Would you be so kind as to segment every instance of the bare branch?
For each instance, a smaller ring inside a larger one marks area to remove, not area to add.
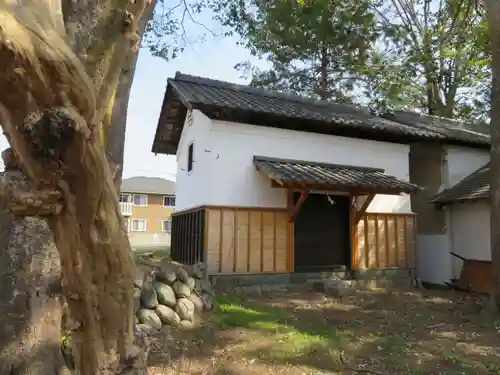
[[[186,1],[187,0],[182,0],[184,4],[185,8],[185,10],[184,10],[188,15],[192,22],[202,27],[213,36],[216,36],[216,34],[210,29],[205,25],[195,20],[195,19],[192,14]],[[183,18],[184,20],[184,16],[183,14]]]

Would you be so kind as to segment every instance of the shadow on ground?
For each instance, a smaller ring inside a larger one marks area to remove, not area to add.
[[[158,367],[178,366],[186,374],[220,374],[241,375],[262,373],[269,374],[355,374],[357,370],[370,370],[377,374],[500,374],[500,339],[493,321],[481,312],[485,300],[481,297],[453,292],[423,291],[407,292],[359,292],[354,296],[338,299],[325,297],[315,293],[297,293],[267,294],[253,297],[232,295],[220,296],[215,310],[201,327],[188,332],[173,331],[158,342],[150,365]]]

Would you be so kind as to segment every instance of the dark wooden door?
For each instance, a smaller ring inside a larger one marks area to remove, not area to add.
[[[309,194],[298,214],[295,221],[295,272],[308,272],[332,270],[341,266],[350,267],[349,203],[349,197],[345,196],[318,194]],[[299,199],[300,194],[295,194],[295,202]]]

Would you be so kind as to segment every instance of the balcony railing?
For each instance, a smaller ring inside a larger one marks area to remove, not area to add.
[[[132,203],[130,202],[120,202],[120,206],[122,215],[125,216],[130,216],[132,213]]]

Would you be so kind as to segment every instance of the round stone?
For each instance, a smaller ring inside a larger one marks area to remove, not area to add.
[[[194,327],[194,323],[188,320],[181,320],[178,326],[181,329],[186,329],[184,330],[191,329]]]
[[[170,307],[174,307],[176,303],[176,298],[174,292],[170,286],[163,283],[156,281],[154,285],[157,295],[159,304],[161,304]]]
[[[179,316],[174,310],[169,307],[162,305],[158,305],[155,309],[156,314],[157,314],[162,322],[162,323],[175,326],[176,325],[178,325],[181,320]]]
[[[191,291],[195,288],[195,279],[192,277],[188,277],[185,283],[186,287],[187,285]]]
[[[181,320],[185,320],[194,321],[194,315],[195,309],[194,305],[189,299],[185,298],[180,298],[177,302],[175,309],[175,310],[178,314],[180,316]]]
[[[143,287],[140,298],[141,304],[143,307],[151,309],[155,308],[158,304],[157,292],[154,288],[151,283],[146,283]]]
[[[192,293],[188,298],[193,304],[196,312],[199,313],[200,313],[204,310],[204,306],[205,304],[202,298],[199,297],[196,293]]]
[[[153,310],[145,309],[140,309],[137,313],[137,319],[138,317],[140,323],[145,324],[151,327],[152,329],[157,330],[161,329],[162,324],[160,319],[158,315]]]
[[[178,280],[176,281],[175,281],[172,287],[172,288],[174,292],[177,297],[181,298],[185,297],[186,299],[191,293],[191,289],[186,285],[179,280]]]
[[[156,279],[170,285],[175,281],[177,277],[176,275],[176,271],[178,267],[174,265],[169,262],[162,262],[161,266],[160,264],[160,269],[157,271],[155,275]]]
[[[188,281],[189,276],[187,271],[182,267],[178,267],[176,271],[176,273],[177,279],[181,281],[182,283],[186,284]]]

